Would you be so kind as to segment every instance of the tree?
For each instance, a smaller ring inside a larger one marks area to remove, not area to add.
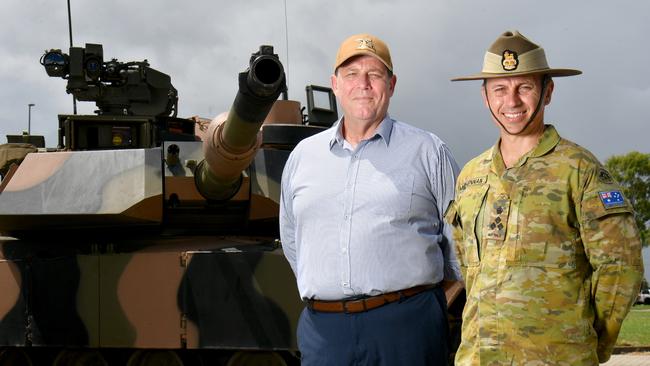
[[[635,219],[640,231],[641,239],[644,246],[649,245],[650,233],[650,154],[646,154],[634,151],[625,155],[617,156],[613,156],[606,160],[605,165],[615,180],[619,182],[622,187],[623,193],[630,201],[635,209]]]

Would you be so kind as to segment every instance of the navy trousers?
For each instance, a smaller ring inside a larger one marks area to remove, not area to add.
[[[344,313],[326,313],[314,311],[306,308],[302,311],[298,325],[297,334],[302,366],[329,365],[335,366],[356,365],[408,366],[427,365],[448,365],[448,330],[446,300],[442,288],[434,288],[408,298],[365,312],[348,314]]]

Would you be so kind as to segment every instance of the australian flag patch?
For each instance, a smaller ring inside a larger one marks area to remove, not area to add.
[[[624,198],[620,190],[613,190],[611,191],[599,192],[599,196],[601,201],[606,209],[624,206],[625,204]]]

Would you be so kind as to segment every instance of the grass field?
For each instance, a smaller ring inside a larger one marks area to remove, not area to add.
[[[623,323],[617,342],[617,346],[650,346],[650,305],[634,305]]]

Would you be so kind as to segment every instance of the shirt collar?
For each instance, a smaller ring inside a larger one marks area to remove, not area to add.
[[[561,138],[553,125],[547,124],[543,134],[535,148],[521,157],[517,163],[512,167],[519,167],[524,165],[529,157],[530,158],[541,157],[549,152],[559,143]],[[505,164],[499,148],[500,138],[492,148],[492,169],[495,173],[500,174],[505,170]]]
[[[384,142],[388,146],[390,142],[390,138],[392,133],[394,122],[387,113],[382,121],[375,131],[375,133],[369,140],[379,136]],[[332,135],[330,139],[329,145],[330,149],[336,144],[340,146],[344,146],[344,139],[341,132],[342,124],[344,116],[336,122],[332,129]]]
[[[560,141],[560,137],[553,125],[548,124],[538,144],[532,151],[529,157],[539,157],[544,155],[551,151]]]

